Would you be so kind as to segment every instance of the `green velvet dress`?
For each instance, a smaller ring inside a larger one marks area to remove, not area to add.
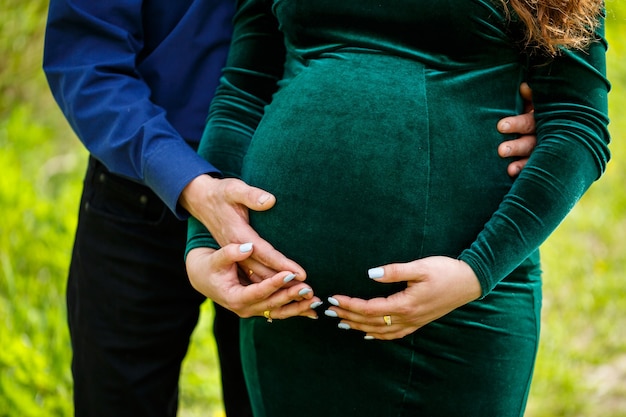
[[[251,213],[251,223],[261,236],[306,269],[309,283],[321,299],[338,293],[365,298],[391,294],[403,287],[377,283],[366,276],[369,268],[438,254],[458,258],[470,264],[480,281],[485,296],[397,341],[366,341],[360,332],[342,330],[320,310],[320,320],[296,318],[268,323],[261,317],[242,320],[243,364],[257,417],[310,416],[522,417],[538,345],[541,297],[538,247],[557,226],[591,183],[601,175],[608,160],[606,46],[601,34],[586,52],[565,52],[553,60],[526,51],[521,42],[522,28],[513,15],[509,20],[498,0],[352,0],[240,0],[230,57],[209,118],[199,152],[225,172],[276,194],[278,204],[267,212]],[[514,181],[505,173],[509,161],[497,157],[497,145],[508,138],[496,132],[497,120],[523,111],[518,89],[524,79],[532,86],[539,142],[524,172]],[[208,232],[192,220],[188,248],[213,245]]]

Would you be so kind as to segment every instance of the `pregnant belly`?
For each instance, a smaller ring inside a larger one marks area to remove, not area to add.
[[[453,255],[469,240],[468,236],[445,236],[444,222],[432,222],[450,210],[454,187],[448,173],[439,171],[434,179],[433,152],[440,152],[441,143],[434,143],[430,133],[424,68],[417,63],[386,56],[363,54],[348,54],[315,61],[276,94],[254,136],[243,165],[243,180],[276,194],[277,206],[266,212],[250,214],[253,227],[279,250],[302,265],[308,271],[308,281],[321,296],[340,293],[364,297],[382,296],[398,289],[374,282],[367,277],[367,269],[393,262],[405,262],[433,253]],[[469,235],[474,236],[479,225],[472,225]]]

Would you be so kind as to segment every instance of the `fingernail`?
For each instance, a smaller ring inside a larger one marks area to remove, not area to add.
[[[324,314],[329,317],[334,317],[334,318],[338,317],[338,315],[335,311],[331,310],[325,310]]]
[[[340,305],[338,301],[337,299],[336,301],[336,299],[332,297],[328,297],[328,299],[327,299],[329,303],[335,306],[339,306]]]
[[[505,133],[509,131],[510,129],[510,123],[508,122],[502,122],[500,125],[500,130]]]
[[[287,283],[291,281],[295,278],[296,275],[292,273],[292,274],[287,275],[283,280],[284,283]]]
[[[375,338],[373,336],[369,335],[365,335],[364,338],[366,340],[374,340]]]
[[[318,318],[317,316],[309,315],[307,317],[314,320],[317,320]]]
[[[384,268],[380,267],[376,267],[378,268],[373,268],[368,270],[368,274],[369,278],[374,279],[378,279],[383,277],[384,275]]]
[[[505,146],[504,151],[504,157],[509,157],[507,156],[511,155],[512,149],[510,146]]]
[[[349,324],[345,323],[339,323],[338,326],[338,328],[346,330],[350,330],[351,328]]]
[[[313,302],[310,306],[311,309],[315,309],[321,306],[322,304],[323,306],[323,302],[321,301],[316,301],[318,302]]]
[[[240,245],[239,249],[241,253],[246,253],[251,251],[253,247],[253,243],[245,243]]]
[[[304,288],[302,289],[297,293],[301,296],[303,296],[311,292],[312,290],[309,288]]]
[[[258,199],[258,203],[261,205],[265,204],[270,198],[271,196],[268,194],[264,194]]]

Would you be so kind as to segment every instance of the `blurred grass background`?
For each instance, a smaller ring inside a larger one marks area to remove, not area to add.
[[[50,97],[41,68],[42,43],[47,7],[46,1],[0,0],[0,188],[0,319],[4,322],[0,329],[0,417],[71,416],[70,344],[65,319],[65,282],[86,155]],[[604,177],[589,191],[567,219],[543,247],[545,294],[540,352],[526,417],[626,417],[626,164],[626,12],[626,4],[621,0],[607,0],[607,29],[609,41],[609,77],[613,84],[610,100],[613,159]],[[219,379],[214,342],[211,333],[211,307],[206,303],[184,367],[181,383],[181,417],[221,415]]]

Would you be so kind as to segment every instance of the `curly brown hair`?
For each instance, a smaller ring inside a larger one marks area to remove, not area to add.
[[[525,41],[526,46],[538,48],[553,56],[557,54],[560,48],[575,49],[584,49],[595,38],[594,34],[599,24],[599,18],[604,10],[604,0],[502,0],[507,11],[512,9],[526,27]]]

